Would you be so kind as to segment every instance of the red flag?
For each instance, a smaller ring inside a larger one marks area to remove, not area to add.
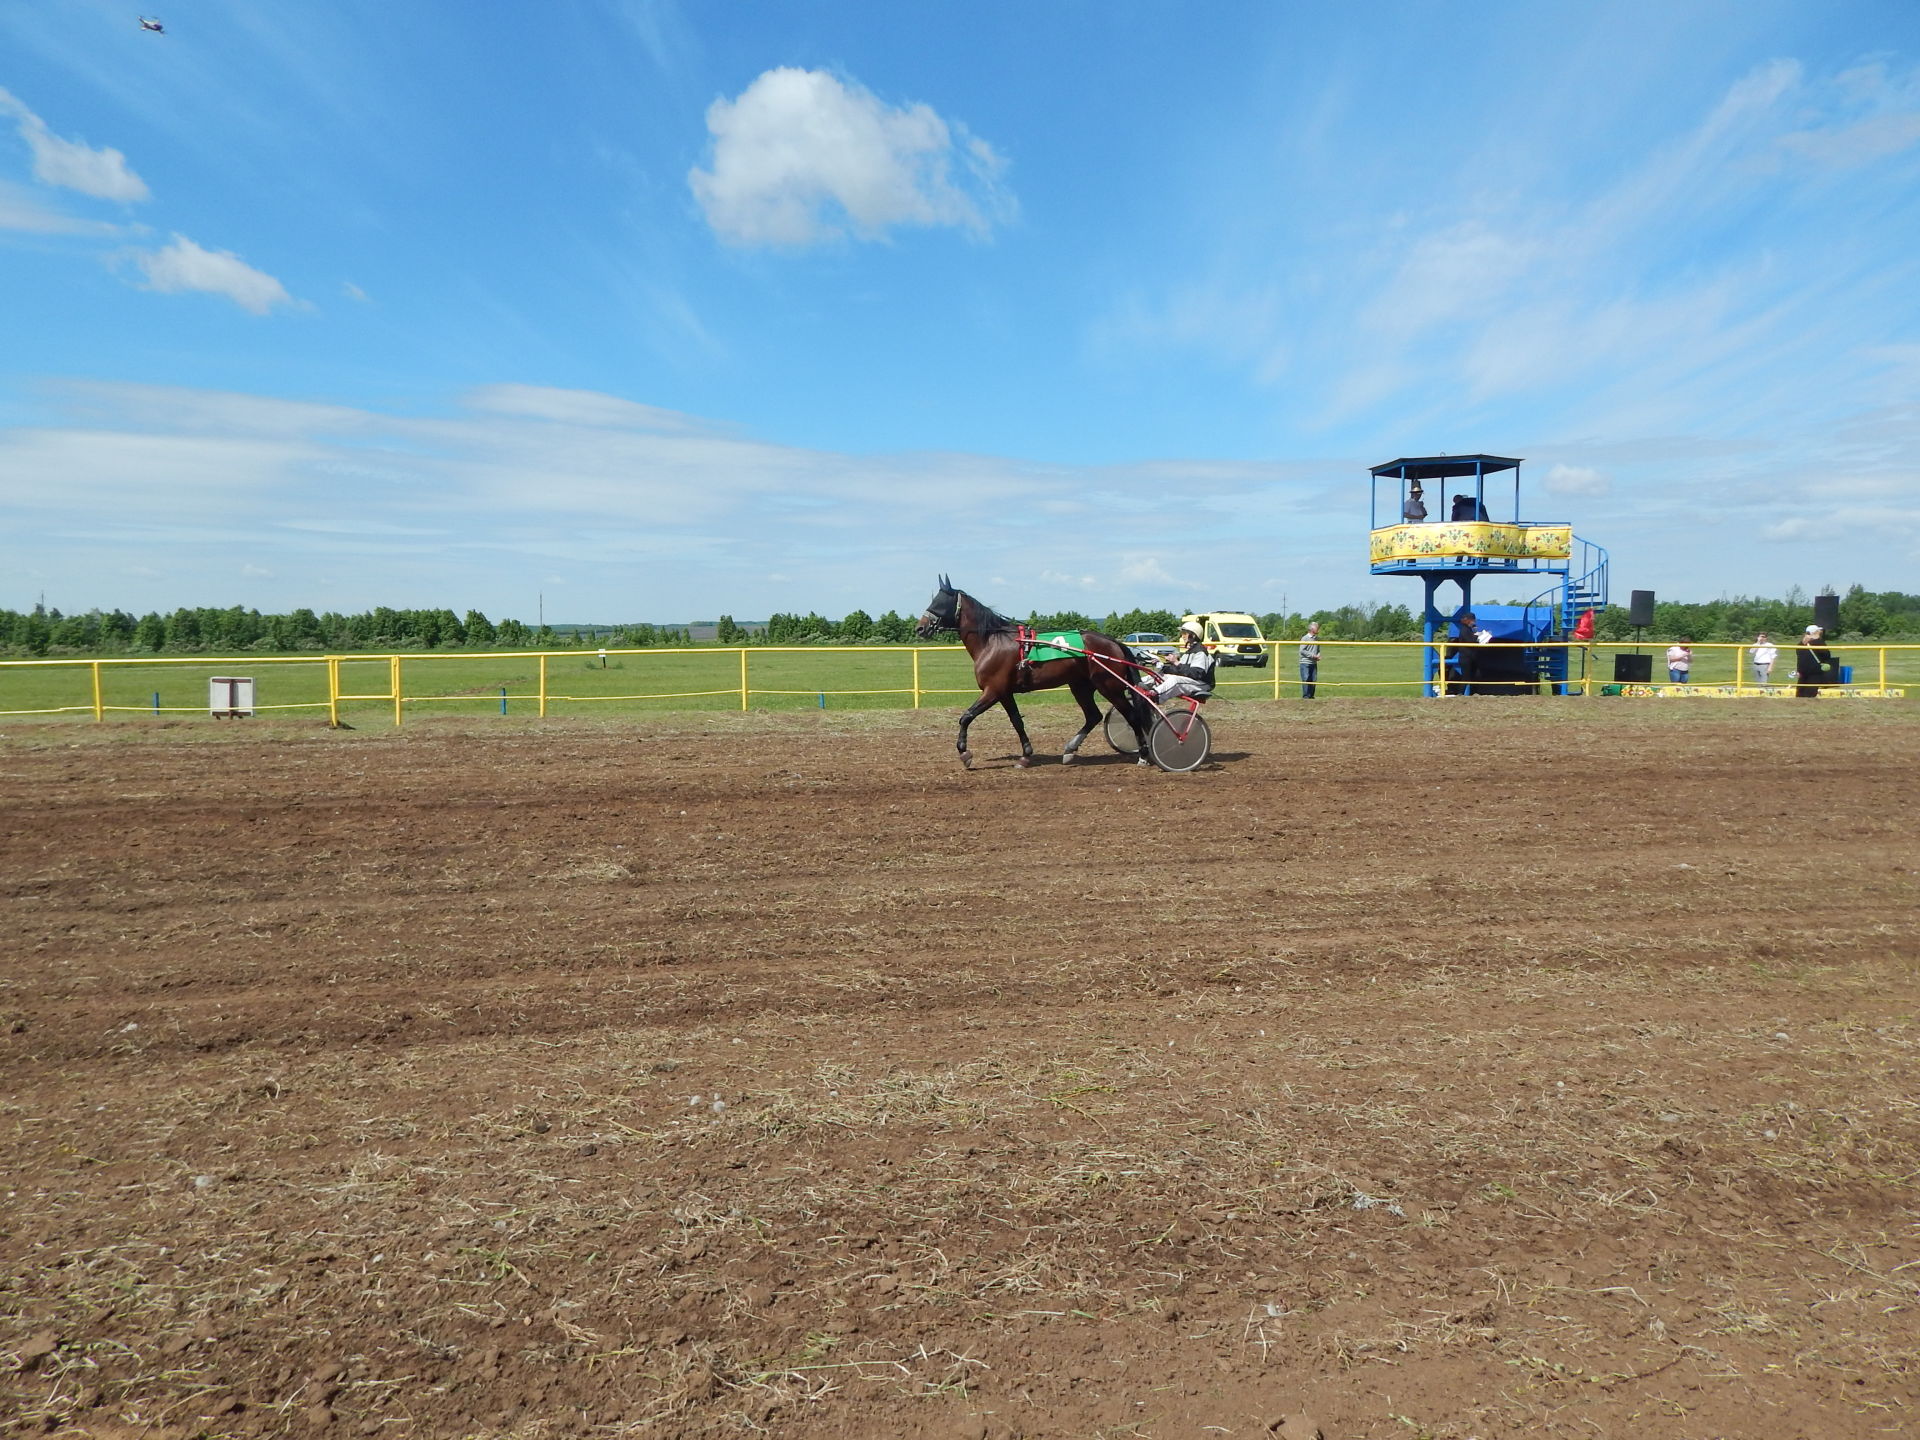
[[[1582,642],[1590,641],[1594,638],[1596,618],[1594,610],[1590,608],[1581,614],[1572,633],[1574,640]]]

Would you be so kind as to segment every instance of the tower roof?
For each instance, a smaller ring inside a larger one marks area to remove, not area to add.
[[[1409,479],[1435,479],[1493,473],[1519,467],[1522,459],[1479,454],[1429,457],[1401,458],[1372,467],[1371,475],[1397,474]]]

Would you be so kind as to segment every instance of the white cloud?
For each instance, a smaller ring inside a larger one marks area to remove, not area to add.
[[[0,427],[0,509],[9,517],[0,560],[50,567],[94,588],[78,604],[180,604],[179,592],[113,591],[128,567],[170,548],[169,573],[202,584],[256,581],[283,606],[315,603],[316,576],[336,576],[327,605],[460,601],[522,614],[532,601],[514,587],[542,574],[567,574],[580,603],[606,617],[681,619],[700,613],[907,608],[941,569],[1007,611],[1233,604],[1267,593],[1307,610],[1362,595],[1405,603],[1406,594],[1364,576],[1364,466],[1383,454],[1269,462],[1163,460],[1094,467],[955,453],[860,454],[788,446],[616,396],[527,385],[485,386],[439,414],[394,413],[260,396],[96,381],[42,387],[47,423]],[[1768,590],[1782,573],[1769,539],[1791,539],[1800,583],[1857,578],[1872,589],[1897,588],[1920,545],[1920,522],[1898,506],[1912,490],[1920,412],[1886,406],[1831,426],[1718,449],[1686,437],[1563,445],[1546,489],[1588,495],[1610,485],[1593,537],[1633,563],[1636,583],[1679,592]],[[1166,504],[1209,519],[1206,565],[1195,572],[1151,538]],[[1071,523],[1009,527],[1008,514],[1039,515],[1072,504]],[[1703,548],[1698,540],[1710,516],[1723,517],[1734,538]]]
[[[1848,126],[1798,132],[1781,137],[1780,145],[1819,163],[1840,167],[1851,167],[1896,154],[1920,141],[1920,112],[1902,114],[1884,114]]]
[[[467,394],[469,406],[490,413],[607,428],[686,434],[698,428],[689,416],[604,394],[521,384],[506,383],[479,387]]]
[[[1548,471],[1542,484],[1547,493],[1557,495],[1598,497],[1608,495],[1612,489],[1610,478],[1601,471],[1588,467],[1555,464]]]
[[[1779,137],[1780,148],[1819,165],[1842,170],[1894,156],[1920,142],[1920,66],[1900,75],[1889,75],[1884,62],[1872,62],[1836,76],[1830,94],[1821,95],[1840,116]]]
[[[833,237],[847,227],[863,239],[877,239],[896,226],[954,226],[982,235],[1014,208],[999,178],[1005,162],[989,146],[922,103],[892,108],[863,88],[821,71],[781,68],[760,74],[736,100],[715,100],[705,118],[713,140],[711,169],[693,168],[688,181],[711,227],[724,240],[744,246],[802,246]]]
[[[46,184],[71,189],[94,197],[131,203],[150,199],[150,189],[127,164],[124,154],[116,149],[94,147],[53,134],[40,117],[8,90],[0,87],[0,113],[13,117],[19,134],[32,151],[35,177]]]
[[[363,303],[368,303],[370,298],[366,292],[358,285],[350,281],[342,281],[342,293],[352,300]]]
[[[193,291],[222,295],[254,314],[265,315],[276,305],[291,305],[295,303],[279,280],[246,264],[231,252],[206,250],[185,236],[175,234],[171,244],[161,249],[136,255],[134,260],[146,277],[146,289],[170,293]]]
[[[1159,557],[1149,554],[1132,554],[1121,557],[1117,576],[1123,581],[1133,585],[1165,587],[1184,590],[1193,590],[1201,588],[1191,581],[1178,578],[1167,570]]]
[[[109,236],[124,233],[121,226],[77,218],[48,207],[35,196],[18,187],[0,181],[0,230],[30,233]]]

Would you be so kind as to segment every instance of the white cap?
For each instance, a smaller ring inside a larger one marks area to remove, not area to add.
[[[1822,633],[1821,627],[1817,625],[1808,625],[1803,633],[1806,635],[1816,635]]]

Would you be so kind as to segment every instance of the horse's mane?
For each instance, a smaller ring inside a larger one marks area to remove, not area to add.
[[[956,591],[958,596],[969,601],[977,612],[979,632],[986,635],[1015,632],[1019,628],[1017,623],[1001,615],[983,602],[964,591]]]

